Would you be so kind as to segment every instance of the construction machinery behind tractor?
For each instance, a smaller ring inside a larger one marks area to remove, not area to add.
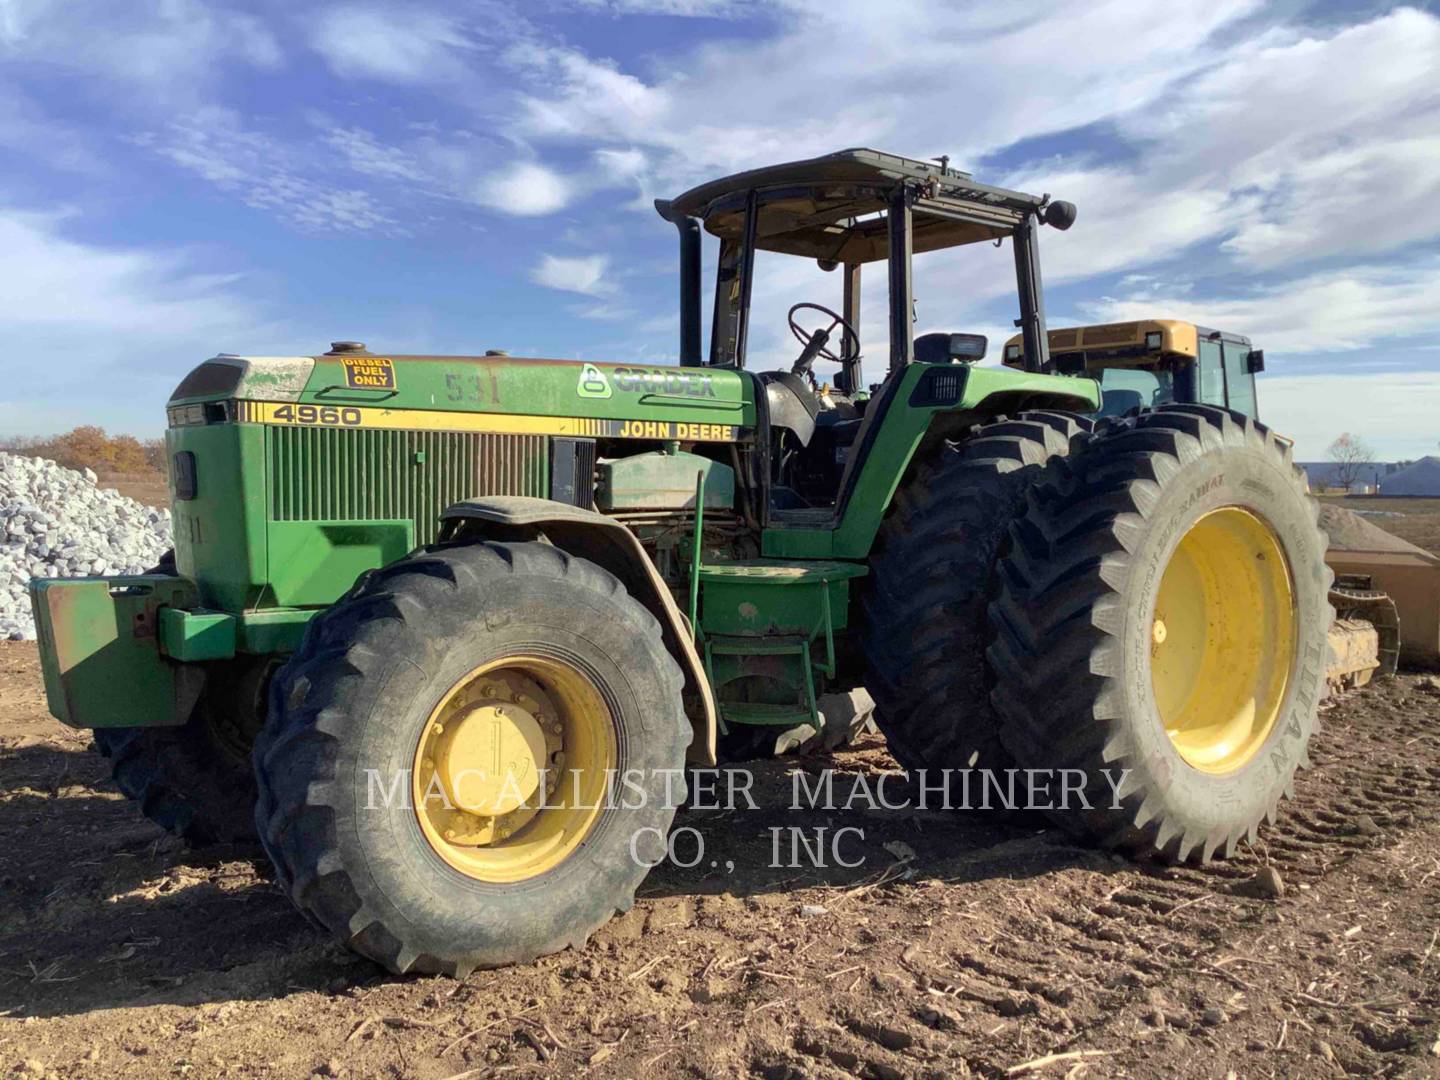
[[[64,723],[92,729],[121,786],[154,819],[195,839],[243,836],[256,826],[283,889],[317,925],[394,971],[462,972],[576,946],[631,900],[685,792],[685,766],[714,762],[719,736],[750,727],[817,723],[820,695],[866,686],[893,754],[907,769],[1068,769],[1086,785],[1055,820],[1085,841],[1184,861],[1228,853],[1270,818],[1303,761],[1324,686],[1329,578],[1316,508],[1286,444],[1241,409],[1172,403],[1097,425],[1098,383],[1050,371],[1039,257],[1039,232],[1072,225],[1074,205],[981,183],[950,167],[855,149],[718,179],[656,206],[680,235],[679,367],[541,359],[375,354],[350,341],[314,357],[215,356],[182,379],[167,408],[175,559],[148,575],[33,583],[49,706]],[[1008,244],[1013,251],[1024,370],[978,367],[985,338],[960,332],[914,336],[913,267],[925,252]],[[799,355],[773,371],[750,366],[759,256],[803,259],[839,298],[790,309]],[[879,265],[889,301],[885,377],[863,388],[860,285],[865,266]],[[718,240],[709,349],[702,352],[701,233]]]
[[[1440,560],[1373,527],[1342,507],[1326,506],[1320,522],[1330,535],[1326,561],[1336,576],[1328,597],[1337,614],[1330,631],[1326,682],[1335,693],[1366,684],[1372,677],[1394,675],[1399,660],[1428,665],[1440,659]],[[1120,417],[1172,403],[1212,405],[1260,418],[1255,375],[1264,370],[1264,355],[1246,336],[1172,319],[1145,319],[1116,323],[1080,326],[1047,331],[1050,368],[1059,373],[1097,379],[1103,391],[1102,416]],[[1004,344],[1002,364],[1024,370],[1026,345],[1018,334]]]

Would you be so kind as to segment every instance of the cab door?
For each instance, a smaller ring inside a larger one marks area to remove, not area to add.
[[[1221,341],[1202,337],[1198,344],[1198,400],[1202,403],[1224,407],[1228,406]]]
[[[1253,417],[1258,417],[1254,376],[1250,370],[1249,358],[1251,350],[1248,341],[1217,337],[1202,337],[1198,344],[1198,400],[1203,403],[1226,407]]]
[[[1224,375],[1229,408],[1243,413],[1253,418],[1259,418],[1254,376],[1251,372],[1249,360],[1251,348],[1248,342],[1224,340],[1222,346]]]

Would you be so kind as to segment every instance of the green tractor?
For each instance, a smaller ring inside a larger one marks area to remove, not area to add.
[[[49,706],[65,724],[93,729],[121,787],[155,820],[198,841],[258,835],[295,905],[342,941],[396,972],[464,972],[577,946],[632,898],[658,856],[693,767],[714,764],[722,737],[820,720],[820,697],[866,687],[895,758],[912,772],[996,769],[1064,770],[1079,797],[1053,809],[1062,826],[1093,843],[1185,861],[1228,852],[1273,812],[1304,757],[1324,679],[1327,579],[1315,509],[1282,441],[1238,411],[1182,404],[1095,424],[1102,396],[1095,380],[1049,373],[1037,234],[1073,223],[1074,205],[982,184],[958,170],[867,150],[851,150],[711,181],[656,207],[680,238],[680,366],[372,353],[347,341],[316,357],[214,357],[183,379],[168,405],[175,560],[141,577],[34,582]],[[1025,370],[977,367],[987,342],[964,332],[912,336],[914,254],[1008,241],[1013,249]],[[746,368],[758,260],[793,255],[840,280],[838,305],[798,304],[789,313],[799,355],[779,371]],[[888,368],[877,385],[862,385],[860,272],[882,263],[888,292]],[[719,239],[708,357],[701,352],[701,232]]]

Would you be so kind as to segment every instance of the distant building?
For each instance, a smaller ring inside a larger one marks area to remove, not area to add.
[[[1426,456],[1384,477],[1380,489],[1380,494],[1403,496],[1423,496],[1440,497],[1440,457]]]
[[[1366,463],[1353,468],[1354,481],[1348,490],[1353,494],[1371,494],[1405,496],[1427,496],[1440,497],[1440,457],[1430,456],[1415,461]],[[1338,479],[1343,467],[1337,462],[1300,462],[1313,491],[1338,490],[1344,487]]]
[[[1384,477],[1398,468],[1397,464],[1376,462],[1355,466],[1352,473],[1354,480],[1349,489],[1354,494],[1374,493],[1379,485],[1383,490]],[[1315,491],[1339,489],[1343,487],[1339,478],[1343,467],[1339,463],[1327,462],[1303,462],[1299,464],[1305,472],[1311,489]]]

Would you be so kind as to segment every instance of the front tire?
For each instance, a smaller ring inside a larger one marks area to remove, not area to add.
[[[269,721],[254,751],[261,792],[255,818],[281,884],[301,911],[360,953],[395,971],[453,974],[532,959],[583,941],[618,910],[628,910],[684,796],[684,755],[692,733],[681,701],[682,674],[665,648],[658,623],[608,571],[547,544],[529,542],[438,546],[372,573],[311,624],[300,649],[274,682]],[[542,786],[557,773],[560,778],[537,811]]]
[[[235,842],[253,842],[256,838],[254,819],[256,788],[250,760],[250,744],[263,719],[266,690],[276,661],[270,658],[241,658],[209,665],[205,688],[185,725],[93,730],[95,747],[110,763],[113,779],[123,794],[136,803],[147,818],[196,847]]]
[[[1241,414],[1207,406],[1176,404],[1112,423],[1035,488],[1027,514],[1012,528],[1012,547],[1001,568],[1001,592],[989,609],[996,636],[988,654],[998,677],[993,696],[1006,748],[1028,770],[1067,770],[1085,786],[1050,811],[1061,827],[1092,842],[1181,861],[1226,854],[1275,814],[1306,754],[1324,684],[1330,619],[1324,533],[1317,526],[1318,510],[1289,451],[1267,428]]]
[[[121,792],[157,825],[196,846],[254,840],[255,783],[250,764],[250,745],[262,722],[268,682],[276,662],[268,658],[240,658],[208,665],[205,687],[186,724],[175,726],[93,729],[94,748],[110,762],[112,778]],[[177,575],[173,548],[145,573],[152,575]]]

